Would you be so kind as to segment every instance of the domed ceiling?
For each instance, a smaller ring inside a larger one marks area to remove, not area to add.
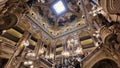
[[[28,0],[28,5],[32,8],[29,15],[30,18],[34,19],[34,21],[36,21],[38,25],[41,25],[43,27],[44,31],[49,32],[49,34],[50,34],[55,37],[61,35],[65,35],[63,34],[68,33],[72,31],[80,29],[80,28],[84,26],[82,25],[85,25],[83,17],[82,19],[83,13],[83,9],[79,7],[82,7],[80,2],[77,0],[40,0],[34,1],[36,0],[30,0],[29,2]]]

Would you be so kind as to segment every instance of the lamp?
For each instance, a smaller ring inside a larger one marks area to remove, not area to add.
[[[33,64],[32,66],[31,64],[30,68],[34,68]]]
[[[27,56],[35,57],[36,56],[35,53],[27,53]]]
[[[47,55],[46,53],[45,58],[47,58],[48,60],[49,57],[48,53]]]
[[[50,59],[54,58],[54,54],[52,53],[50,53],[49,58],[52,58]]]
[[[39,51],[40,54],[43,54],[45,49],[46,48],[41,48]]]
[[[77,53],[75,54],[78,54],[83,53],[82,48],[78,47],[75,52]]]
[[[33,63],[33,61],[32,61],[28,60],[30,61],[26,61],[25,60],[24,65],[32,65]]]
[[[26,59],[32,60],[36,60],[37,58],[35,53],[33,52],[28,52],[26,55]]]
[[[25,46],[29,46],[29,41],[27,40],[28,41],[23,41],[23,45]]]
[[[64,56],[69,57],[70,55],[71,54],[67,51],[63,51],[62,54]]]
[[[49,59],[53,59],[54,58],[54,54],[52,53],[48,54],[47,55],[46,53],[45,58]]]
[[[51,47],[50,46],[50,50],[46,52],[45,58],[49,59],[53,59],[54,58],[54,54]]]

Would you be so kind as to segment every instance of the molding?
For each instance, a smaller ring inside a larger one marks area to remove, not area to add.
[[[84,29],[88,26],[85,24],[78,27],[68,31],[56,36],[53,35],[49,32],[48,31],[46,28],[39,23],[38,22],[38,21],[33,18],[29,15],[26,15],[25,19],[26,18],[29,20],[31,24],[37,26],[39,28],[41,28],[39,29],[43,31],[43,33],[44,33],[50,38],[55,40],[61,37],[65,37],[64,36],[72,34],[76,32],[76,33],[82,30],[83,29]]]

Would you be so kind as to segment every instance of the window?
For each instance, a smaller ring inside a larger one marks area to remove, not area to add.
[[[63,2],[62,0],[58,1],[57,2],[52,5],[54,6],[52,6],[56,14],[59,15],[65,12],[66,12],[66,7]]]

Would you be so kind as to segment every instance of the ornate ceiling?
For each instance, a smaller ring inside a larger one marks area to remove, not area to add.
[[[4,4],[0,5],[0,11],[1,9],[0,16],[0,29],[1,33],[0,38],[0,49],[1,47],[0,53],[0,57],[6,58],[8,59],[15,51],[18,46],[18,43],[21,43],[20,45],[25,45],[20,42],[22,39],[24,43],[26,39],[29,42],[29,46],[27,46],[27,48],[33,51],[39,50],[39,45],[43,48],[45,49],[45,53],[48,54],[47,52],[57,52],[55,53],[56,57],[54,58],[59,59],[63,56],[62,54],[68,41],[72,39],[76,41],[77,40],[81,48],[83,48],[83,52],[87,55],[84,56],[90,55],[87,53],[91,53],[94,49],[98,47],[100,50],[99,44],[104,43],[104,44],[109,43],[110,43],[114,44],[115,42],[120,43],[119,39],[120,35],[120,32],[119,23],[115,23],[116,21],[120,22],[119,10],[117,2],[117,0],[112,1],[114,0],[106,1],[108,0],[103,1],[97,0],[101,4],[97,4],[96,0],[47,0],[11,0],[13,1],[8,0],[4,0],[4,2]],[[61,5],[57,5],[57,8],[53,6],[55,6],[55,3],[59,3],[63,2],[64,10]],[[71,49],[71,48],[74,44],[74,43],[67,46],[70,51],[75,49]],[[59,12],[53,9],[57,9],[60,8]],[[110,6],[106,5],[109,2],[111,5]],[[0,3],[3,3],[3,1],[1,0],[0,1]],[[102,13],[103,11],[104,10],[107,12]],[[117,33],[113,34],[112,31]],[[103,7],[104,8],[99,7],[99,5]],[[114,6],[114,9],[110,8]],[[116,3],[115,5],[112,4]],[[62,13],[60,13],[61,10]],[[72,41],[69,42],[72,43]],[[75,48],[77,49],[78,48],[74,47]],[[105,7],[107,6],[108,8]],[[109,13],[111,14],[106,14]],[[26,38],[25,40],[24,37]],[[53,49],[55,50],[50,50]]]
[[[29,43],[30,43],[30,47],[27,47],[33,50],[37,45],[38,40],[42,40],[43,43],[44,41],[44,46],[46,49],[50,46],[52,47],[56,47],[56,58],[60,58],[62,56],[61,53],[64,50],[63,45],[64,44],[66,44],[66,41],[72,38],[79,40],[80,40],[81,45],[84,49],[84,50],[86,49],[90,51],[94,49],[95,48],[94,41],[92,38],[92,37],[89,32],[89,27],[86,26],[86,20],[84,16],[85,15],[83,7],[79,1],[77,0],[62,0],[62,2],[64,2],[66,9],[66,11],[57,15],[53,9],[50,7],[54,4],[58,2],[56,1],[50,0],[46,0],[44,3],[42,0],[38,0],[34,2],[33,1],[31,5],[31,2],[29,2],[33,0],[21,2],[21,0],[19,3],[15,1],[10,1],[9,5],[11,5],[16,8],[12,8],[7,6],[5,7],[10,8],[6,11],[13,13],[18,13],[19,16],[18,19],[15,19],[15,23],[16,22],[13,27],[7,30],[0,36],[0,38],[3,42],[5,40],[13,46],[17,46],[16,45],[22,36],[24,36],[24,32],[29,31],[32,35],[30,39],[28,39]],[[13,10],[15,11],[12,11]],[[12,21],[12,18],[11,19]],[[13,21],[14,23],[14,20]]]
[[[79,1],[77,0],[62,0],[62,3],[63,1],[66,8],[66,11],[62,13],[60,13],[60,15],[55,13],[55,11],[51,6],[58,2],[57,1],[49,0],[50,1],[46,0],[45,2],[40,1],[32,2],[32,5],[31,2],[29,2],[33,0],[28,1],[25,1],[25,3],[20,1],[19,3],[15,1],[16,2],[10,2],[9,4],[15,7],[14,11],[8,11],[14,13],[18,13],[20,16],[16,19],[14,20],[17,20],[17,23],[15,26],[10,29],[6,30],[0,37],[0,40],[1,38],[3,42],[5,40],[13,46],[17,46],[16,45],[22,36],[24,36],[24,32],[29,31],[32,35],[30,39],[28,39],[28,40],[30,44],[29,48],[33,50],[37,47],[37,44],[38,40],[42,40],[43,43],[44,41],[44,46],[46,49],[50,46],[52,47],[56,47],[56,58],[60,58],[62,56],[61,54],[64,49],[63,45],[66,44],[67,40],[71,39],[72,38],[79,40],[80,40],[81,46],[82,47],[83,47],[85,51],[89,50],[90,51],[94,49],[95,48],[94,41],[92,38],[92,36],[88,33],[89,31],[87,26],[86,25],[86,20],[84,16],[85,15],[83,7]],[[10,10],[13,10],[13,8],[10,8]],[[17,7],[15,6],[18,5]],[[86,48],[87,50],[85,50]]]
[[[42,0],[35,2],[31,7],[31,2],[28,2],[28,5],[32,8],[29,14],[27,15],[36,22],[37,22],[38,25],[43,27],[41,28],[53,37],[61,36],[62,35],[66,35],[64,34],[69,33],[71,32],[79,29],[85,26],[85,22],[83,17],[84,13],[82,7],[78,1],[79,0],[61,0],[61,2],[63,2],[66,11],[65,11],[58,15],[53,8],[54,4],[56,4],[59,0],[58,1],[48,0],[50,1],[46,0]]]

